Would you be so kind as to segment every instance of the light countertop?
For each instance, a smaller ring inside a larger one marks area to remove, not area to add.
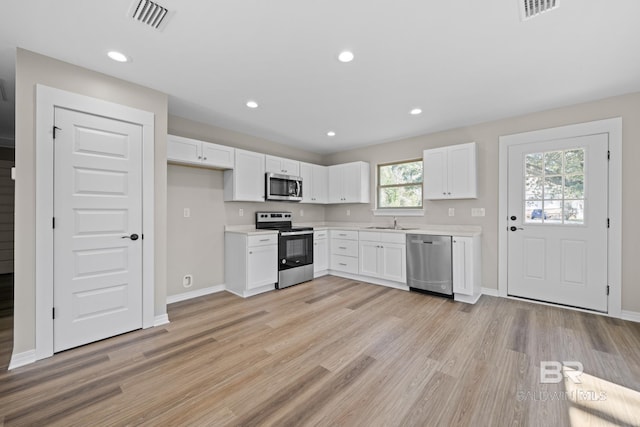
[[[315,231],[327,230],[329,229],[359,231],[365,231],[387,233],[400,233],[440,235],[448,235],[466,237],[480,236],[482,232],[481,227],[476,225],[434,225],[422,224],[407,226],[408,229],[387,229],[369,228],[375,226],[371,224],[347,223],[325,223],[295,223],[294,226],[304,226],[313,227]],[[225,226],[225,231],[231,233],[235,233],[251,235],[272,234],[278,233],[274,230],[258,230],[252,225],[244,225],[242,226]]]

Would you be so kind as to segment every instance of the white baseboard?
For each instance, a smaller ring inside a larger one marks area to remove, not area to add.
[[[640,322],[640,312],[629,311],[627,310],[622,310],[621,315],[622,320],[627,320],[635,322]]]
[[[191,299],[215,293],[220,292],[225,290],[226,288],[224,284],[211,286],[206,288],[198,289],[167,297],[166,303],[171,304],[177,302]]]
[[[36,357],[36,350],[34,349],[22,353],[12,354],[11,360],[9,365],[8,370],[10,370],[24,366],[33,363],[37,360]]]
[[[495,297],[500,297],[498,289],[491,288],[487,288],[483,287],[480,292],[484,295],[492,296]]]
[[[166,313],[161,315],[155,316],[154,323],[153,327],[155,327],[170,323],[168,316]]]
[[[470,304],[476,304],[482,295],[481,293],[477,293],[479,294],[472,295],[454,294],[454,301],[459,302]]]

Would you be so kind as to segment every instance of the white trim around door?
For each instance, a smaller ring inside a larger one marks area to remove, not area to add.
[[[40,85],[36,85],[36,258],[36,314],[36,326],[35,359],[39,360],[53,355],[54,344],[52,311],[53,305],[53,235],[52,222],[54,202],[53,176],[54,172],[53,144],[54,108],[57,107],[84,112],[141,125],[143,130],[142,191],[143,228],[142,281],[143,298],[142,307],[142,322],[143,328],[153,327],[155,322],[154,303],[154,167],[154,114],[149,112],[82,95]]]
[[[608,176],[608,217],[610,221],[610,227],[608,231],[608,284],[610,288],[608,304],[608,315],[613,317],[622,318],[622,267],[621,263],[622,253],[622,118],[608,119],[510,135],[500,137],[499,144],[499,265],[498,292],[501,297],[508,297],[507,283],[508,241],[508,148],[513,145],[606,133],[609,137],[609,146],[610,156]]]

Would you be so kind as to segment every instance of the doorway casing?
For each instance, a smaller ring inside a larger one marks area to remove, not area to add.
[[[622,267],[621,263],[622,253],[622,118],[613,118],[504,136],[499,138],[499,212],[498,294],[502,297],[508,297],[508,283],[507,279],[508,263],[508,152],[509,146],[596,134],[608,134],[610,155],[608,175],[608,215],[610,222],[610,227],[608,231],[608,271],[607,275],[610,288],[609,295],[608,316],[622,318]]]
[[[39,360],[53,355],[53,320],[52,316],[53,300],[53,230],[52,226],[54,183],[53,145],[54,108],[59,107],[89,113],[132,123],[142,126],[142,233],[144,237],[142,241],[142,324],[144,329],[154,326],[154,231],[154,113],[70,92],[41,85],[36,85],[36,242],[35,312],[36,316],[35,353],[35,360]]]

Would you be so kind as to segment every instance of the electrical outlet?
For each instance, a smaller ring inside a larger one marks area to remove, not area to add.
[[[184,208],[183,214],[185,219],[190,217],[190,208]]]
[[[244,211],[241,207],[239,210],[239,216],[242,217],[243,217],[244,213]]]
[[[300,216],[303,217],[304,215],[304,210],[302,209],[300,209]]]
[[[485,215],[485,209],[483,208],[472,208],[471,213],[472,216],[477,217],[484,217]]]
[[[346,215],[349,216],[350,216],[350,209],[347,209],[346,211]]]
[[[455,216],[455,208],[449,208],[448,211],[448,216],[453,217],[451,216]]]
[[[193,284],[193,276],[190,274],[188,274],[183,277],[183,282],[182,280],[183,287],[188,288],[192,286]]]

